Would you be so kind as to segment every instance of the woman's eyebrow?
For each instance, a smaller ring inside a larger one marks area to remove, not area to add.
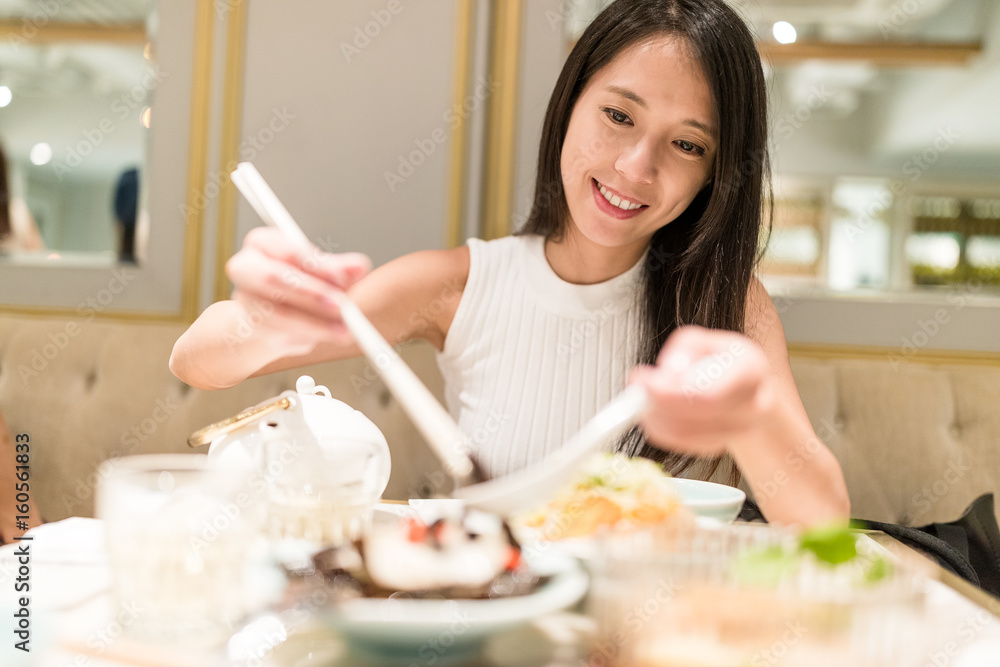
[[[643,98],[633,91],[619,86],[611,85],[607,85],[605,90],[629,100],[637,104],[644,109],[648,110],[648,104]],[[694,119],[685,119],[682,123],[703,131],[711,137],[716,137],[715,132],[713,128],[706,124]]]
[[[634,102],[643,108],[648,110],[648,106],[645,100],[636,93],[628,89],[613,85],[607,85],[606,90]]]
[[[687,119],[681,122],[683,124],[691,126],[704,132],[710,137],[714,137],[716,136],[713,128],[699,121],[692,119]]]

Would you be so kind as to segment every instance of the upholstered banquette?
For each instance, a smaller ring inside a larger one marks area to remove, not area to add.
[[[430,452],[370,366],[360,358],[252,379],[225,391],[207,392],[191,388],[173,377],[166,366],[170,349],[185,327],[172,324],[146,324],[7,316],[0,318],[0,409],[12,432],[30,435],[32,495],[45,521],[93,513],[93,492],[103,470],[99,463],[110,457],[125,454],[190,451],[185,441],[188,433],[290,388],[300,374],[308,373],[330,388],[334,396],[362,411],[383,430],[392,450],[392,476],[385,497],[402,498],[425,494],[438,469]],[[913,525],[954,519],[979,493],[1000,491],[1000,368],[953,365],[898,364],[889,359],[827,360],[797,357],[791,361],[797,384],[817,434],[834,452],[845,470],[854,516]],[[429,344],[407,344],[402,354],[440,397],[442,385]],[[12,506],[6,490],[1,490],[0,502]],[[808,444],[796,455],[808,455]]]

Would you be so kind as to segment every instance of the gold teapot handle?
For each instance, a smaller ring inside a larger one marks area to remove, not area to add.
[[[207,445],[218,438],[239,428],[250,422],[277,411],[289,409],[294,404],[289,397],[282,397],[274,401],[247,409],[233,416],[200,429],[189,436],[187,442],[192,448]]]

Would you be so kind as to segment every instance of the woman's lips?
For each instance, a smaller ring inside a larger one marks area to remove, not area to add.
[[[648,204],[636,209],[627,211],[615,206],[608,201],[600,191],[598,183],[595,179],[591,179],[591,187],[594,199],[599,209],[608,215],[620,220],[630,219],[638,215],[648,208]]]

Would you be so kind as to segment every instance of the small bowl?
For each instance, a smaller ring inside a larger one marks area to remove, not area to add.
[[[693,511],[697,516],[715,519],[724,523],[730,523],[738,516],[746,499],[746,494],[740,489],[721,484],[703,481],[678,478],[669,479],[671,485],[680,497],[683,505]]]

